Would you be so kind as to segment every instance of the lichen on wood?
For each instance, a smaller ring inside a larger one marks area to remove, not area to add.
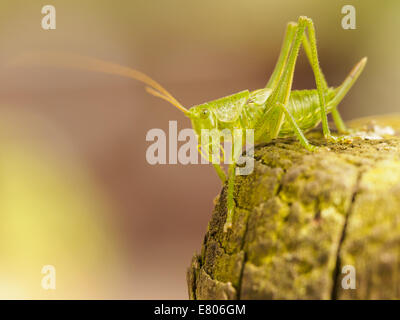
[[[369,118],[353,122],[352,127],[358,128],[351,138],[340,142],[327,142],[319,131],[313,131],[307,135],[311,143],[320,147],[316,152],[308,152],[294,139],[278,139],[266,145],[255,147],[255,170],[250,176],[238,176],[235,183],[235,194],[236,208],[232,229],[224,234],[223,227],[226,216],[226,188],[222,189],[206,233],[200,254],[195,254],[188,272],[189,299],[361,299],[400,298],[400,193],[400,136],[381,129],[388,125],[395,129],[400,129],[400,116],[375,118],[378,125],[372,126]],[[347,265],[355,266],[356,274],[356,289],[344,289],[341,284],[343,276],[342,268]]]

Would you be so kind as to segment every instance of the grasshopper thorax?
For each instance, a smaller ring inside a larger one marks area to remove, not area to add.
[[[206,129],[210,130],[215,129],[222,129],[229,126],[237,121],[242,111],[243,107],[246,103],[249,97],[249,91],[247,90],[225,97],[199,105],[194,106],[188,110],[187,114],[191,120],[193,128],[197,135],[201,135],[201,130]]]

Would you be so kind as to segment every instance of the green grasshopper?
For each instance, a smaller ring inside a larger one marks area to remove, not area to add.
[[[184,113],[191,119],[195,131],[199,135],[200,129],[225,128],[233,128],[254,129],[254,144],[269,142],[278,137],[285,137],[296,136],[304,147],[311,152],[317,148],[310,144],[304,135],[305,132],[315,127],[322,121],[323,134],[326,139],[333,141],[338,140],[331,135],[326,114],[331,113],[335,124],[340,134],[348,131],[337,109],[338,105],[355,82],[363,70],[367,61],[366,57],[360,60],[354,67],[341,85],[337,88],[329,87],[319,65],[314,25],[309,17],[300,16],[297,23],[290,22],[287,27],[280,55],[275,68],[265,88],[249,92],[248,90],[220,99],[192,107]],[[314,74],[317,89],[309,90],[291,90],[295,66],[301,44],[303,45],[305,52]],[[235,173],[235,162],[228,167],[227,198],[227,216],[224,228],[225,233],[232,225],[235,203],[233,198]],[[223,183],[227,180],[221,167],[214,165],[217,172]]]
[[[86,57],[66,55],[50,55],[37,57],[29,56],[13,62],[15,64],[26,63],[26,59],[35,62],[46,60],[47,65],[52,63],[89,70],[120,75],[139,80],[147,85],[146,90],[151,94],[167,101],[179,109],[191,120],[194,130],[199,140],[203,129],[214,130],[230,129],[254,130],[254,144],[269,142],[274,138],[296,136],[303,147],[310,151],[314,151],[316,147],[310,144],[303,133],[315,127],[322,121],[323,136],[332,142],[338,139],[332,136],[328,125],[327,114],[331,112],[335,125],[340,133],[345,133],[347,129],[337,109],[338,105],[358,78],[366,64],[368,58],[361,59],[354,67],[341,85],[336,88],[328,86],[319,64],[314,26],[312,21],[309,17],[300,16],[297,23],[293,22],[288,23],[281,50],[276,66],[265,88],[252,91],[246,90],[235,94],[186,109],[166,90],[158,83],[143,73],[135,70],[112,63]],[[295,66],[301,44],[303,45],[307,58],[312,68],[317,88],[310,90],[291,90]],[[224,227],[225,232],[232,226],[235,204],[234,200],[235,162],[229,164],[227,176],[220,163],[213,163],[215,169],[223,184],[227,183],[227,215]],[[198,145],[201,149],[201,140]]]

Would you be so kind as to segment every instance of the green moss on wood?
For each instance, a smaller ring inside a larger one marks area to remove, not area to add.
[[[308,133],[309,140],[320,147],[317,152],[311,153],[302,148],[295,139],[279,139],[267,145],[257,147],[255,153],[255,170],[251,175],[238,177],[235,187],[235,199],[237,206],[232,230],[227,233],[222,232],[226,214],[224,187],[216,204],[204,241],[201,254],[193,258],[188,274],[189,295],[190,299],[311,299],[352,298],[400,298],[400,139],[397,135],[378,138],[368,127],[351,141],[332,143],[325,141],[319,132]],[[356,268],[357,289],[345,290],[341,288],[342,267],[349,264]],[[358,128],[363,128],[369,123],[369,119],[356,122]],[[397,123],[391,118],[391,125],[400,129],[400,117]],[[383,126],[387,119],[381,118],[377,122]]]

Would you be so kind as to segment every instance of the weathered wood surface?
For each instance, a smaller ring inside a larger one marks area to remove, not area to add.
[[[225,187],[221,192],[206,233],[201,253],[194,256],[188,272],[189,298],[194,299],[363,299],[400,298],[400,189],[400,136],[396,133],[390,136],[390,130],[381,130],[385,125],[400,130],[400,115],[373,118],[379,127],[371,125],[371,118],[356,120],[350,125],[360,131],[352,140],[339,143],[327,143],[319,131],[308,134],[310,142],[321,147],[316,152],[310,153],[300,146],[296,139],[281,139],[267,145],[257,147],[255,153],[255,170],[250,176],[238,176],[235,187],[235,198],[237,206],[232,230],[223,234],[223,227],[226,215],[225,198]],[[356,289],[343,289],[341,283],[344,276],[341,269],[346,265],[354,266],[356,273]]]

